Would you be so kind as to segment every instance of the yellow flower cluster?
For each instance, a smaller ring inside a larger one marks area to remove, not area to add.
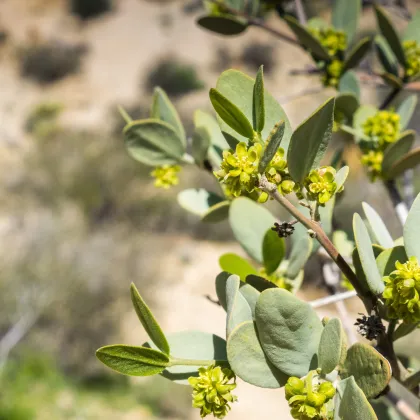
[[[412,40],[407,40],[403,42],[403,46],[406,58],[406,76],[412,78],[416,77],[420,75],[420,47],[417,42],[418,41]]]
[[[362,154],[361,163],[365,166],[367,170],[371,180],[374,181],[381,176],[382,170],[382,164],[384,153],[380,150],[374,151],[376,150],[369,150]]]
[[[401,129],[400,117],[396,112],[383,110],[376,113],[376,114],[366,120],[363,125],[363,133],[370,138],[372,142],[376,143],[381,147],[386,147],[397,140]]]
[[[389,313],[390,318],[401,319],[406,322],[411,323],[415,323],[420,322],[420,303],[419,299],[420,291],[420,267],[417,258],[411,256],[408,262],[403,264],[397,261],[395,265],[396,270],[392,272],[389,276],[384,277],[385,287],[383,294]]]
[[[291,408],[291,414],[294,419],[305,420],[311,419],[318,420],[323,420],[331,417],[332,413],[327,404],[335,395],[336,391],[332,383],[327,381],[320,384],[312,384],[313,372],[310,372],[306,378],[305,381],[296,377],[290,377],[285,386],[285,395],[289,405]]]
[[[264,278],[275,284],[277,287],[290,291],[292,291],[292,287],[291,280],[290,280],[286,277],[280,273],[276,273],[268,274],[267,273],[263,267],[259,272],[259,275]]]
[[[335,181],[336,170],[330,166],[324,166],[317,169],[311,171],[308,176],[305,180],[304,184],[308,192],[308,197],[310,200],[317,201],[321,205],[323,205],[330,200],[337,191],[337,185]]]
[[[309,29],[311,33],[325,48],[328,52],[331,57],[334,57],[342,53],[346,50],[347,46],[347,36],[344,31],[338,30],[332,27],[326,27],[324,28],[311,28]]]
[[[322,77],[322,81],[325,87],[326,86],[330,86],[335,88],[338,86],[340,78],[341,77],[344,64],[343,61],[339,60],[333,60],[332,62],[326,65],[324,74]]]
[[[213,172],[217,179],[226,186],[226,192],[235,197],[243,195],[255,198],[259,196],[259,201],[263,202],[268,199],[268,195],[260,191],[258,187],[260,175],[258,171],[259,163],[263,153],[263,148],[261,144],[256,143],[248,147],[244,141],[237,144],[235,151],[234,150],[224,151],[220,170]],[[265,170],[265,174],[268,180],[276,185],[280,193],[284,195],[293,192],[295,185],[288,174],[287,163],[284,157],[284,150],[280,148],[275,155]]]
[[[229,403],[235,402],[238,398],[230,393],[236,388],[236,377],[232,370],[228,368],[223,369],[219,366],[199,367],[199,377],[190,377],[188,380],[193,389],[193,408],[200,408],[200,415],[203,418],[210,414],[219,419],[224,418],[230,409]]]
[[[179,165],[163,165],[163,166],[155,168],[150,175],[155,178],[154,185],[159,188],[169,189],[169,188],[178,184],[179,182],[178,176],[178,172],[180,172],[181,168]]]

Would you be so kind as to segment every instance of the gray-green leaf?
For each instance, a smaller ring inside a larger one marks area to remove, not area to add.
[[[409,152],[415,140],[415,136],[416,134],[414,130],[407,130],[402,133],[395,143],[393,143],[388,147],[384,153],[382,164],[382,171],[384,176],[388,178],[388,174],[392,171],[393,166]]]
[[[261,293],[256,305],[255,316],[259,337],[264,352],[276,368],[288,375],[301,377],[305,375],[312,369],[317,368],[316,354],[318,350],[320,338],[323,329],[322,324],[317,315],[310,305],[302,301],[284,289],[268,289]]]
[[[215,110],[221,119],[230,127],[239,134],[249,139],[253,139],[254,132],[251,124],[247,118],[239,108],[226,97],[224,96],[218,91],[213,88],[210,91],[210,99],[213,106]]]
[[[192,188],[181,191],[178,195],[177,198],[179,205],[188,211],[199,216],[203,217],[210,208],[215,205],[224,202],[224,199],[218,195],[201,188],[197,189]]]
[[[403,231],[404,240],[404,244],[408,257],[414,256],[420,261],[420,240],[419,242],[420,234],[420,193],[413,203],[404,226]]]
[[[278,150],[284,135],[285,129],[285,122],[281,121],[275,125],[269,136],[267,140],[267,145],[265,148],[264,153],[260,161],[258,169],[259,173],[263,173],[270,162]]]
[[[382,277],[387,276],[393,271],[396,270],[395,264],[398,260],[401,263],[405,263],[408,259],[404,246],[395,246],[394,248],[390,248],[383,251],[376,259],[377,265],[380,273]]]
[[[295,225],[295,230],[292,236],[292,246],[291,253],[289,257],[289,263],[287,268],[286,275],[288,278],[293,279],[297,277],[299,273],[302,269],[311,254],[313,247],[313,241],[310,237],[308,233],[306,228],[301,224]]]
[[[133,376],[149,376],[161,373],[169,363],[169,357],[160,351],[144,347],[140,347],[121,345],[109,345],[101,348],[97,350],[96,355],[99,360],[107,366],[116,371],[123,374]]]
[[[318,362],[323,374],[327,374],[333,371],[338,365],[342,356],[343,337],[344,333],[341,322],[338,318],[333,318],[328,321],[323,330],[321,335],[318,352]]]
[[[261,133],[264,128],[265,120],[264,90],[263,67],[262,65],[258,71],[255,82],[254,86],[253,95],[253,126],[256,132]]]
[[[344,94],[347,93],[353,94],[356,98],[358,101],[360,97],[360,86],[359,81],[355,72],[351,70],[344,72],[344,75],[340,78],[339,85],[339,92]]]
[[[264,237],[262,247],[263,261],[265,269],[267,274],[271,274],[276,271],[279,266],[285,255],[285,243],[284,239],[279,237],[277,233],[271,229],[268,229]],[[256,273],[248,273],[251,274],[258,274]]]
[[[343,73],[353,68],[358,66],[358,65],[368,52],[371,46],[371,41],[370,37],[365,37],[358,42],[350,51],[347,56],[344,63],[343,69]],[[354,2],[349,2],[352,3]]]
[[[301,184],[310,171],[310,170],[318,166],[321,160],[324,155],[332,135],[332,131],[334,116],[334,98],[331,98],[321,106],[293,132],[288,153],[288,159],[289,171],[293,179]]]
[[[400,117],[400,121],[401,127],[402,130],[406,128],[408,125],[415,110],[417,103],[417,95],[413,94],[411,94],[406,97],[399,105],[396,110]]]
[[[395,55],[382,35],[377,35],[375,38],[375,47],[382,65],[387,72],[397,77],[398,77],[398,61]]]
[[[228,36],[238,35],[243,32],[247,29],[247,25],[242,21],[232,17],[226,16],[203,16],[197,19],[197,24],[202,27],[212,32],[223,35]]]
[[[364,212],[377,243],[385,248],[392,248],[394,244],[393,240],[385,224],[382,219],[376,211],[367,203],[363,202],[362,205]]]
[[[349,43],[350,43],[353,38],[355,34],[357,29],[361,6],[361,1],[357,0],[352,1],[346,0],[335,0],[333,3],[332,22],[333,26],[338,29],[342,29],[346,33]]]
[[[160,327],[149,308],[142,298],[134,284],[132,283],[130,288],[131,292],[131,299],[135,310],[137,314],[140,321],[151,339],[156,345],[160,350],[169,355],[170,349],[167,341],[165,336]]]

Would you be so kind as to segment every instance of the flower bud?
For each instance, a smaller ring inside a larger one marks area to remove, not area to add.
[[[149,174],[156,179],[154,185],[159,188],[167,189],[179,183],[178,175],[177,174],[182,168],[178,165],[165,165],[156,168]]]
[[[417,42],[418,41],[412,40],[407,40],[403,42],[403,46],[405,54],[406,60],[406,75],[410,78],[417,77],[420,73],[420,47]]]
[[[293,396],[298,395],[302,395],[304,392],[305,385],[304,381],[299,378],[295,377],[290,377],[287,382],[285,386],[285,392],[287,401],[288,400]]]
[[[306,398],[305,403],[313,407],[322,407],[326,400],[326,396],[324,394],[317,392],[312,392],[308,394]]]
[[[329,400],[335,396],[336,391],[332,383],[327,381],[320,384],[320,385],[318,388],[318,392],[326,396],[326,399]]]

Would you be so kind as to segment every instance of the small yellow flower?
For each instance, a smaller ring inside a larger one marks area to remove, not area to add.
[[[419,298],[420,290],[420,267],[417,258],[411,256],[408,262],[403,264],[398,261],[394,264],[396,269],[389,276],[384,277],[385,289],[383,293],[383,297],[388,308],[390,318],[401,319],[406,322],[411,323],[416,323],[420,321],[420,302]]]
[[[332,414],[329,410],[327,403],[334,397],[336,392],[332,382],[326,381],[321,383],[317,380],[313,381],[314,371],[310,371],[305,380],[305,381],[296,377],[290,377],[285,386],[285,395],[289,405],[291,408],[291,414],[294,419],[305,420],[311,419],[318,420],[329,418]]]
[[[310,200],[317,201],[321,205],[323,205],[331,199],[337,190],[337,185],[335,179],[336,172],[334,168],[330,166],[324,166],[317,169],[311,171],[307,177],[304,182],[306,188],[308,192],[308,197]]]
[[[219,419],[224,418],[230,409],[229,403],[235,402],[238,398],[230,393],[236,388],[236,377],[232,370],[228,368],[223,369],[219,366],[199,367],[199,377],[190,377],[188,380],[193,389],[193,402],[192,404],[194,408],[200,408],[200,415],[203,418],[210,414]]]
[[[406,58],[406,75],[410,78],[417,77],[420,73],[420,47],[417,42],[418,41],[412,40],[407,40],[403,42],[403,46]]]
[[[241,142],[237,144],[235,152],[231,150],[223,152],[223,158],[220,170],[214,172],[214,174],[220,182],[226,184],[230,193],[235,197],[253,192],[258,184],[258,166],[262,153],[262,146],[258,143],[254,144],[248,148],[245,142]]]
[[[347,36],[344,31],[338,30],[332,27],[327,27],[325,28],[310,28],[309,30],[312,34],[327,50],[329,55],[333,57],[345,51],[347,47]]]
[[[390,144],[395,142],[398,138],[401,128],[400,117],[396,112],[383,110],[378,112],[373,116],[368,118],[363,125],[363,133],[370,138],[372,142],[378,144],[382,148],[386,148]]]
[[[289,194],[294,191],[295,187],[295,183],[291,178],[288,171],[286,158],[284,160],[284,149],[280,148],[278,150],[265,170],[265,174],[268,181],[276,185],[280,194],[285,195]]]
[[[361,159],[361,163],[366,167],[369,175],[372,181],[374,181],[381,176],[382,170],[383,152],[379,150],[375,151],[376,150],[370,150],[363,154]]]
[[[178,172],[180,172],[181,168],[179,165],[165,165],[155,168],[150,175],[156,179],[154,185],[159,188],[169,189],[169,188],[178,184],[179,182],[178,176]]]

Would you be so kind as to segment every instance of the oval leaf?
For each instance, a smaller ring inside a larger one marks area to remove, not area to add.
[[[199,216],[203,216],[208,212],[211,207],[217,204],[224,202],[222,197],[219,196],[202,188],[198,189],[191,188],[180,192],[177,197],[178,202],[181,207],[190,212]]]
[[[295,181],[302,183],[312,168],[319,166],[321,160],[324,155],[332,135],[332,130],[334,118],[334,98],[331,98],[321,106],[294,131],[292,135],[288,152],[287,158],[290,174]]]
[[[376,260],[379,271],[382,277],[387,276],[396,269],[395,264],[398,261],[405,264],[408,260],[404,246],[396,246],[393,248],[387,249],[378,256]]]
[[[239,276],[242,281],[245,281],[247,276],[251,274],[257,274],[255,269],[248,261],[241,257],[235,254],[231,253],[223,254],[219,259],[219,264],[222,269],[226,272]]]
[[[343,334],[344,334],[341,322],[338,318],[333,318],[328,321],[322,332],[319,345],[318,356],[318,362],[323,374],[327,374],[333,371],[339,364],[342,354]]]
[[[265,235],[268,229],[271,228],[276,220],[272,214],[267,209],[253,201],[244,197],[239,197],[232,202],[229,213],[229,219],[232,230],[236,239],[248,254],[252,258],[258,262],[263,264],[262,246]]]
[[[253,118],[253,96],[255,80],[237,70],[229,70],[222,73],[217,82],[216,88],[220,93],[226,97],[240,109],[250,122]],[[276,99],[265,89],[264,94],[265,124],[261,134],[263,139],[267,138],[270,132],[276,123],[281,120],[285,122],[285,130],[282,145],[286,152],[288,146],[292,130],[286,114]],[[241,141],[246,141],[248,140],[238,134],[219,118],[219,124],[225,138],[234,138],[236,142]]]
[[[263,261],[265,269],[267,274],[271,274],[276,271],[279,266],[285,255],[285,243],[284,239],[279,237],[277,233],[271,229],[268,229],[264,237],[262,247]],[[252,274],[257,274],[255,273],[249,273]]]
[[[332,23],[335,28],[343,30],[346,33],[349,44],[353,38],[355,34],[357,29],[361,6],[361,2],[357,0],[358,1],[338,0],[333,1]]]
[[[362,60],[369,51],[371,46],[371,41],[370,37],[366,37],[361,40],[351,49],[346,58],[344,64],[343,69],[343,73],[355,67],[357,67]],[[349,2],[352,3],[358,3],[356,2]]]
[[[227,362],[226,341],[222,338],[216,335],[199,331],[184,331],[168,335],[167,338],[171,348],[171,355],[176,358],[182,359],[205,360],[214,360],[218,362]],[[161,374],[164,377],[179,384],[185,385],[189,385],[188,378],[192,376],[198,376],[198,370],[200,366],[194,366],[174,365],[165,369]]]
[[[383,36],[379,35],[375,37],[375,48],[382,65],[386,72],[398,77],[398,61],[394,54],[390,48],[388,43],[386,41]]]
[[[408,130],[401,134],[401,135],[397,141],[389,146],[386,150],[384,154],[382,165],[382,170],[385,177],[392,169],[393,165],[406,155],[410,150],[415,140],[415,131],[411,130]]]
[[[361,265],[365,274],[367,283],[371,292],[376,295],[378,295],[382,293],[384,289],[384,284],[377,267],[375,258],[372,247],[372,243],[367,229],[361,217],[356,212],[353,219],[353,229],[356,245],[360,259]]]
[[[220,222],[224,220],[228,217],[229,213],[229,209],[231,204],[231,201],[226,200],[216,204],[209,208],[206,213],[203,214],[201,220],[206,223],[216,223]]]
[[[165,336],[160,327],[149,308],[144,301],[138,291],[134,284],[132,283],[130,288],[131,292],[131,297],[132,303],[140,321],[151,339],[155,343],[157,347],[165,353],[169,355],[170,349],[167,341]]]
[[[203,16],[198,19],[197,22],[198,25],[210,31],[223,35],[228,36],[237,35],[243,32],[247,29],[247,25],[237,19],[226,16]]]
[[[182,141],[186,148],[186,140],[185,131],[181,121],[177,112],[175,108],[169,99],[166,93],[160,88],[156,87],[154,91],[151,114],[151,118],[156,119],[163,121],[167,123],[175,130],[179,137]]]
[[[398,106],[396,111],[400,116],[401,129],[405,129],[409,123],[412,116],[415,110],[417,103],[417,95],[412,94],[412,95],[407,96]]]
[[[255,82],[254,86],[253,97],[253,126],[256,132],[261,133],[264,128],[265,122],[265,116],[264,93],[263,65],[261,66],[258,71]]]
[[[358,101],[360,97],[360,86],[359,81],[355,72],[351,70],[350,70],[346,72],[345,72],[343,76],[340,78],[339,85],[339,92],[344,94],[347,93],[353,94],[356,98]],[[337,104],[336,102],[336,106],[337,108]]]
[[[303,267],[311,254],[313,247],[313,241],[310,237],[307,231],[307,228],[300,224],[297,224],[295,228],[294,232],[292,236],[292,244],[291,253],[289,257],[289,263],[286,272],[286,276],[291,279],[296,278]]]
[[[133,121],[124,128],[125,142],[129,154],[136,160],[147,165],[154,166],[169,165],[178,164],[182,158],[185,152],[185,147],[183,142],[174,129],[167,123],[157,120],[149,120]]]
[[[389,170],[387,174],[387,179],[394,179],[403,174],[406,170],[411,169],[415,167],[420,164],[420,147],[412,150],[393,164],[393,165]]]
[[[162,372],[169,363],[169,357],[159,351],[144,347],[139,347],[120,345],[110,345],[98,349],[96,353],[97,358],[108,367],[122,374],[133,376],[151,376]]]
[[[380,30],[384,38],[385,38],[393,52],[402,66],[405,67],[406,60],[404,50],[398,35],[394,27],[390,21],[381,7],[375,5],[375,9],[378,25]]]
[[[226,282],[226,299],[227,309],[226,334],[228,338],[232,331],[238,324],[247,321],[252,321],[253,317],[251,309],[248,303],[244,297],[239,291],[240,283],[239,277],[235,275],[231,275]]]
[[[307,304],[283,289],[269,289],[261,293],[257,303],[255,313],[256,323],[262,348],[267,356],[276,368],[288,375],[302,377],[317,366],[316,356],[323,327],[315,311]]]
[[[365,395],[368,399],[377,397],[387,386],[391,378],[391,372],[389,362],[377,351],[372,347],[368,345],[360,343],[356,343],[348,349],[347,356],[340,374],[343,379],[353,376],[357,384],[362,390]]]
[[[413,40],[418,42],[416,43],[420,43],[420,33],[419,29],[420,25],[420,10],[417,10],[414,15],[413,15],[406,28],[404,34],[404,40]]]
[[[419,239],[420,229],[420,193],[413,203],[404,226],[403,230],[404,244],[408,258],[413,256],[417,258],[420,263],[420,243]]]
[[[303,46],[305,48],[310,51],[313,56],[318,60],[323,61],[330,61],[331,57],[329,56],[328,52],[316,38],[303,26],[294,18],[290,16],[286,16],[285,20],[288,25]]]
[[[280,388],[286,384],[288,376],[276,369],[266,357],[259,341],[254,322],[248,321],[237,326],[232,332],[228,339],[227,349],[229,364],[238,377],[250,384],[263,388]]]
[[[335,112],[335,120],[337,119],[336,116],[343,114],[347,120],[351,123],[355,113],[359,107],[359,102],[356,96],[352,93],[341,93],[336,97],[334,114]]]
[[[257,291],[262,292],[265,290],[272,288],[278,288],[278,286],[272,282],[262,277],[255,275],[250,275],[246,277],[246,282],[257,290]]]
[[[220,92],[213,88],[210,91],[210,99],[213,106],[215,110],[221,119],[230,127],[239,134],[249,139],[253,139],[254,132],[251,124],[247,118],[237,106],[224,96]]]
[[[364,212],[377,243],[385,248],[392,248],[394,244],[393,240],[385,224],[382,219],[376,211],[367,203],[363,202],[362,205]]]
[[[285,124],[282,120],[281,122],[276,124],[270,134],[267,140],[267,144],[264,151],[263,155],[260,161],[258,169],[259,173],[263,173],[270,162],[278,150],[284,135],[285,129]]]

